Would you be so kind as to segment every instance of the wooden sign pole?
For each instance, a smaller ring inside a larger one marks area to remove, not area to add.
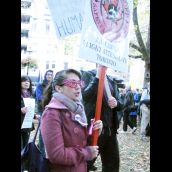
[[[95,117],[95,121],[99,120],[100,118],[102,104],[102,100],[104,87],[104,82],[106,71],[106,67],[104,66],[100,66],[100,72],[99,79],[98,88],[97,97],[96,106]],[[94,130],[93,132],[92,139],[92,144],[93,146],[97,145],[98,135],[98,130]]]

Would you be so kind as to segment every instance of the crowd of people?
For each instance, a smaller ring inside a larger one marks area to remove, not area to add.
[[[39,135],[39,141],[38,146],[43,155],[50,160],[50,172],[63,172],[67,171],[74,172],[88,172],[91,170],[96,170],[94,163],[99,154],[101,158],[102,172],[119,172],[120,168],[120,161],[117,134],[126,133],[128,125],[131,129],[132,133],[134,135],[140,124],[140,138],[145,142],[150,134],[150,83],[140,91],[137,89],[132,91],[131,86],[127,86],[123,89],[118,88],[117,82],[106,74],[106,78],[111,95],[109,96],[106,89],[104,87],[102,102],[100,120],[94,120],[98,90],[98,86],[100,75],[100,65],[97,69],[86,71],[79,71],[72,69],[62,70],[55,73],[51,70],[46,71],[43,82],[38,84],[34,93],[32,87],[32,82],[29,76],[21,76],[21,126],[28,110],[23,101],[24,98],[34,98],[36,103],[34,117],[41,121],[41,125]],[[29,140],[30,132],[35,129],[33,123],[31,128],[27,128],[21,129],[21,151],[25,147]],[[91,144],[92,136],[92,130],[98,130],[99,132],[98,141],[96,146]],[[119,132],[119,125],[123,123],[123,130]],[[21,167],[21,171],[27,170],[27,167],[23,166]]]

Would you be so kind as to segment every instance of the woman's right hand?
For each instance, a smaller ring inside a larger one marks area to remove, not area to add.
[[[92,159],[96,158],[98,155],[98,151],[99,153],[98,148],[100,147],[96,146],[87,146],[87,147],[90,151],[92,155]]]
[[[23,107],[22,109],[21,107],[21,111],[23,114],[27,113],[27,107]]]

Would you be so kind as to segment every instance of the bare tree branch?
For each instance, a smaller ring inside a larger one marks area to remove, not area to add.
[[[137,59],[139,58],[143,58],[143,56],[141,55],[135,56],[133,55],[129,55],[129,57]]]
[[[145,58],[145,60],[149,58],[149,56],[147,52],[147,50],[144,44],[140,30],[138,22],[137,11],[137,5],[134,5],[133,12],[133,18],[134,28],[136,29],[134,29],[138,43],[140,46],[140,48],[144,58]]]
[[[142,53],[141,48],[135,44],[131,42],[130,42],[129,46],[135,49],[141,53]]]

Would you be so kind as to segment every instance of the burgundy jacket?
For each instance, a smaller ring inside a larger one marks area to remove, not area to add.
[[[87,170],[87,165],[86,161],[91,159],[91,154],[88,148],[86,148],[87,139],[88,135],[87,132],[87,128],[82,127],[78,122],[72,121],[71,116],[72,112],[67,109],[67,107],[54,98],[52,98],[50,102],[46,107],[46,108],[43,113],[41,123],[41,132],[45,146],[47,157],[50,161],[51,165],[51,172],[86,172]]]

